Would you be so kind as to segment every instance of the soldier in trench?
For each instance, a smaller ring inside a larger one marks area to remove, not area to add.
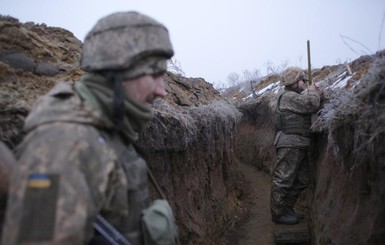
[[[313,84],[307,86],[307,81],[304,71],[296,67],[290,67],[282,75],[281,81],[285,87],[283,91],[277,95],[277,102],[274,123],[276,127],[277,131],[274,143],[276,149],[277,157],[275,166],[272,177],[271,199],[270,205],[273,222],[283,224],[296,224],[299,220],[304,218],[304,214],[294,210],[295,204],[301,192],[305,190],[309,183],[310,178],[308,154],[311,142],[311,116],[319,110],[322,95],[322,91]]]
[[[133,245],[144,244],[174,244],[177,234],[173,213],[167,201],[157,200],[150,202],[149,195],[146,163],[133,146],[140,132],[153,116],[150,106],[157,97],[164,97],[166,93],[163,76],[167,68],[167,60],[173,56],[173,50],[168,31],[164,25],[148,16],[135,12],[117,12],[100,19],[87,35],[83,44],[80,64],[86,72],[83,78],[72,86],[65,83],[59,83],[46,95],[37,100],[25,122],[25,128],[27,135],[15,151],[18,162],[11,179],[10,192],[2,241],[3,245],[22,244],[92,244],[99,243],[93,232],[93,223],[99,213],[110,223]]]

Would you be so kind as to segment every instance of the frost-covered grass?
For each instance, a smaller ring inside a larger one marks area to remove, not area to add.
[[[320,130],[328,129],[332,127],[334,122],[345,119],[349,115],[356,111],[360,102],[356,97],[356,95],[349,91],[342,89],[336,89],[332,90],[328,90],[327,96],[332,99],[324,104],[323,108],[318,112],[318,117],[312,127],[314,128],[316,127]]]
[[[198,107],[185,107],[171,110],[167,107],[173,107],[165,102],[161,107],[154,112],[154,119],[147,128],[144,133],[144,137],[152,142],[145,142],[151,145],[158,150],[162,149],[185,150],[194,143],[198,143],[203,140],[207,143],[211,141],[214,138],[223,137],[220,135],[231,135],[234,130],[235,126],[241,117],[241,113],[232,105],[226,101],[216,101],[206,105],[202,105]]]
[[[341,156],[345,159],[350,160],[344,160],[349,168],[353,168],[358,164],[378,162],[383,153],[382,146],[385,133],[385,56],[376,61],[368,73],[366,73],[356,85],[354,91],[349,91],[334,85],[330,98],[319,113],[319,117],[312,127],[318,126],[328,131],[328,135],[329,145],[336,156]],[[337,83],[341,85],[346,78],[341,80]]]

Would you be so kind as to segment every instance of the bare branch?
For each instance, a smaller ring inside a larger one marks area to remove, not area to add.
[[[373,53],[369,48],[360,42],[353,39],[349,37],[345,36],[341,34],[340,35],[340,36],[345,45],[350,48],[353,52],[360,55],[364,54],[366,55],[372,53]],[[367,52],[363,51],[361,51],[361,54],[357,52],[354,48],[351,47],[347,41],[347,40],[351,42],[355,43],[364,48],[368,51]]]
[[[382,20],[379,34],[378,45],[378,50],[382,49],[381,48],[381,45],[380,47],[381,43],[382,31],[384,26],[385,18],[385,12],[384,12]]]

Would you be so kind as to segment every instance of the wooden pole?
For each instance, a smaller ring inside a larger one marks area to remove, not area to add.
[[[309,83],[312,84],[312,79],[311,64],[310,48],[310,42],[311,41],[307,40],[307,48],[308,64],[308,75]]]

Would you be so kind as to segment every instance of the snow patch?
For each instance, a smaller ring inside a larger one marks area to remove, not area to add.
[[[274,83],[269,85],[266,87],[260,90],[255,94],[259,95],[262,95],[268,92],[274,92],[276,93],[278,91],[280,86],[279,87],[280,81],[278,81]]]
[[[340,75],[337,80],[331,87],[332,88],[344,88],[346,86],[347,82],[352,76],[353,75],[349,76],[348,76],[343,79],[340,78],[344,75],[345,75],[345,73],[341,75]]]

